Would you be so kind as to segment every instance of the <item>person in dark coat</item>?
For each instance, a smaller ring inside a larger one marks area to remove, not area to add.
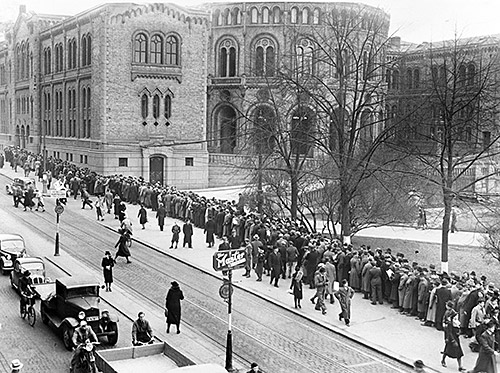
[[[101,265],[103,269],[104,283],[105,281],[106,290],[107,292],[111,292],[111,285],[113,281],[113,274],[112,269],[114,265],[114,261],[109,251],[106,251],[105,254],[104,258],[102,260]]]
[[[435,326],[437,330],[443,330],[443,317],[446,310],[446,303],[450,300],[452,300],[451,290],[448,287],[448,280],[444,278],[441,282],[441,287],[437,288],[435,293],[436,299],[436,307]]]
[[[174,242],[175,244],[175,249],[177,249],[179,240],[180,228],[177,223],[178,222],[174,222],[174,225],[171,230],[172,232],[172,236],[170,249],[174,248]]]
[[[138,213],[139,222],[142,226],[142,229],[145,229],[145,225],[147,222],[147,212],[143,205],[141,203]]]
[[[377,304],[377,299],[380,304],[383,304],[382,287],[381,269],[378,263],[376,263],[375,266],[370,269],[368,275],[370,283],[371,293],[371,300],[373,305]]]
[[[347,279],[343,279],[341,285],[341,287],[336,291],[334,295],[338,299],[341,309],[339,316],[339,320],[344,319],[345,324],[350,327],[351,311],[351,300],[354,295],[354,291],[348,284]]]
[[[211,216],[210,216],[205,224],[204,231],[206,235],[206,242],[208,245],[208,247],[213,247],[214,245],[215,239],[214,241],[214,236],[216,232],[216,226],[215,222],[212,218]]]
[[[278,288],[278,283],[282,266],[280,253],[279,255],[278,250],[278,248],[274,248],[272,252],[270,253],[269,258],[269,263],[271,271],[270,285],[271,284],[272,284],[274,279],[274,286]]]
[[[130,259],[129,261],[129,256],[131,256],[127,243],[130,238],[128,231],[124,231],[120,236],[120,237],[117,243],[115,244],[115,248],[118,247],[118,251],[116,252],[115,259],[115,263],[118,256],[124,257],[127,259],[127,263],[131,263]]]
[[[182,228],[184,236],[183,243],[183,247],[187,246],[186,245],[187,243],[188,247],[188,248],[192,248],[192,240],[193,230],[193,226],[190,219],[186,219],[188,220],[183,224],[183,228]]]
[[[301,304],[300,303],[303,297],[303,291],[302,282],[303,272],[302,272],[300,267],[296,265],[295,270],[295,271],[292,276],[290,288],[292,291],[294,298],[294,304],[295,308],[301,308]]]
[[[496,353],[494,349],[494,345],[495,339],[494,335],[495,333],[495,322],[492,320],[487,323],[487,330],[483,332],[479,337],[478,335],[478,341],[480,345],[479,355],[476,362],[475,366],[469,373],[478,373],[482,372],[489,373],[497,373],[496,364]]]
[[[163,203],[160,203],[160,204],[157,210],[156,215],[158,222],[158,226],[159,224],[160,231],[163,231],[164,227],[166,214],[166,210]]]
[[[168,291],[166,297],[165,310],[167,327],[165,332],[169,333],[171,324],[175,324],[177,329],[177,334],[181,333],[180,332],[181,310],[181,305],[180,301],[184,299],[184,295],[176,281],[171,282],[171,287]]]
[[[453,309],[454,304],[451,300],[446,303],[446,309],[445,313],[443,317],[443,325],[445,342],[445,346],[442,357],[441,364],[444,367],[446,367],[446,357],[457,359],[459,367],[458,369],[460,372],[465,371],[462,365],[462,358],[464,354],[460,344],[459,333],[459,326],[458,313]]]

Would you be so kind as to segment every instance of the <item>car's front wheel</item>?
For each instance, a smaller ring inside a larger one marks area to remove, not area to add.
[[[72,336],[73,338],[74,329],[70,326],[68,324],[64,324],[62,328],[62,331],[63,343],[65,347],[68,351],[72,350],[73,345]]]

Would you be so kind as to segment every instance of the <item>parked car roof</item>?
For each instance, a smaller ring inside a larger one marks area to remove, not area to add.
[[[22,258],[17,258],[16,261],[17,261],[22,265],[25,263],[30,263],[39,262],[44,263],[44,260],[40,257],[24,257]]]
[[[19,239],[24,241],[23,237],[21,235],[17,234],[0,234],[0,241],[7,240],[19,240]]]
[[[97,281],[94,277],[90,276],[86,276],[82,275],[84,276],[71,276],[63,277],[56,279],[56,283],[57,282],[61,283],[64,287],[69,288],[75,288],[89,286],[100,286],[99,281]]]

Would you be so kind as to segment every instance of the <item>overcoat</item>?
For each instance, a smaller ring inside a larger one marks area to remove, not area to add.
[[[496,357],[494,353],[494,335],[487,330],[478,337],[478,341],[480,345],[479,355],[477,359],[476,364],[474,368],[471,372],[477,373],[481,372],[492,373],[497,373],[496,362]]]
[[[344,320],[350,320],[351,310],[351,300],[354,295],[354,291],[351,287],[347,286],[348,287],[340,287],[340,289],[339,290],[335,292],[335,296],[339,301],[339,303],[341,307],[342,317],[343,315]]]
[[[181,318],[181,305],[180,301],[184,299],[183,293],[181,289],[177,287],[172,286],[168,291],[166,297],[165,307],[168,313],[166,322],[169,324],[180,324]]]

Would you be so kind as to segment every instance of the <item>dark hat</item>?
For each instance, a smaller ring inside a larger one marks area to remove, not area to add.
[[[413,364],[415,368],[424,368],[425,365],[424,364],[422,360],[416,360]]]
[[[110,251],[106,251],[105,254],[106,255],[111,255]]]
[[[175,288],[179,287],[179,285],[176,281],[172,281],[171,284],[171,286]]]
[[[259,366],[258,365],[258,364],[254,362],[252,364],[251,362],[251,367],[252,369]]]
[[[434,264],[430,264],[429,266],[430,270],[435,270],[436,268]]]

